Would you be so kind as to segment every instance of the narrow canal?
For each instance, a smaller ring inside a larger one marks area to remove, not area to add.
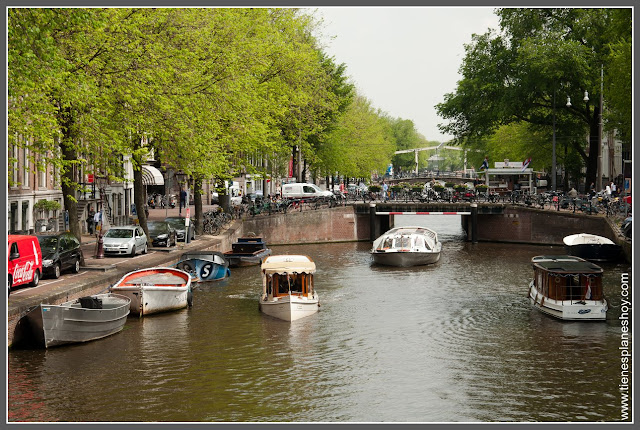
[[[435,228],[444,244],[441,260],[436,265],[407,269],[388,268],[370,265],[369,243],[354,243],[273,247],[274,254],[309,254],[317,263],[316,286],[321,302],[320,313],[292,323],[271,319],[258,312],[259,267],[236,269],[227,281],[197,286],[192,309],[128,321],[123,332],[95,342],[46,350],[11,350],[8,355],[8,421],[197,422],[411,422],[527,421],[620,421],[621,273],[631,273],[628,264],[605,264],[605,292],[610,304],[607,322],[561,322],[532,309],[525,294],[532,274],[530,259],[534,255],[563,253],[562,247],[552,247],[464,242],[459,217],[398,217],[397,224],[422,224]]]

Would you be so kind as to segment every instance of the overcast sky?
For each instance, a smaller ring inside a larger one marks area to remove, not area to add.
[[[498,19],[490,7],[320,7],[317,13],[325,22],[323,33],[327,36],[335,36],[332,40],[325,39],[325,52],[335,57],[336,63],[346,63],[348,74],[361,94],[371,101],[374,107],[388,113],[392,117],[412,120],[419,132],[431,141],[448,141],[452,136],[441,134],[437,125],[445,121],[437,115],[435,105],[444,101],[444,95],[454,91],[460,78],[458,71],[464,57],[464,44],[471,42],[472,34],[484,34],[489,28],[498,29]]]

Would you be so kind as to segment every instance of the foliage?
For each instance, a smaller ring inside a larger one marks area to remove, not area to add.
[[[576,136],[569,142],[587,165],[587,180],[594,179],[598,149],[596,137],[598,132],[601,64],[607,70],[611,69],[613,58],[623,59],[624,55],[613,55],[612,43],[629,40],[630,28],[620,16],[625,16],[630,11],[617,12],[613,9],[525,9],[509,8],[499,10],[501,33],[490,32],[474,36],[473,42],[465,47],[466,53],[461,70],[463,76],[454,93],[447,94],[443,103],[437,106],[440,115],[451,122],[439,128],[466,143],[482,141],[505,125],[524,122],[551,129],[555,113],[557,133],[562,136]],[[614,22],[620,24],[616,40],[608,30]],[[591,135],[588,150],[579,136]],[[623,66],[624,83],[629,81],[625,74],[628,68]],[[565,99],[571,97],[572,106],[566,107]],[[582,101],[585,90],[589,95],[589,101]]]
[[[38,201],[34,204],[34,209],[48,211],[58,210],[62,207],[58,201],[54,201],[43,199]]]

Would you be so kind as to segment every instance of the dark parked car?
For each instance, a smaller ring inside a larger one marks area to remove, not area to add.
[[[84,263],[84,258],[81,247],[80,241],[72,234],[67,232],[55,234],[37,235],[41,247],[43,271],[45,275],[58,278],[62,271],[70,269],[73,273],[78,273],[80,269],[80,265]]]
[[[169,247],[176,245],[177,239],[177,233],[175,229],[172,225],[167,222],[163,221],[148,221],[147,224],[150,239],[152,240],[152,246],[164,246]]]
[[[185,233],[186,229],[185,224],[185,217],[168,217],[163,220],[168,223],[176,230],[177,236],[177,241],[185,241]],[[190,240],[195,240],[195,232],[194,219],[191,217],[189,227],[189,236]]]

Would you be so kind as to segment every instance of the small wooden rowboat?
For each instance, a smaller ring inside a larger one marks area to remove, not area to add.
[[[127,297],[131,300],[130,309],[132,314],[141,316],[184,308],[191,304],[191,276],[185,271],[170,267],[156,267],[137,270],[125,275],[118,283],[111,287],[111,291]]]

